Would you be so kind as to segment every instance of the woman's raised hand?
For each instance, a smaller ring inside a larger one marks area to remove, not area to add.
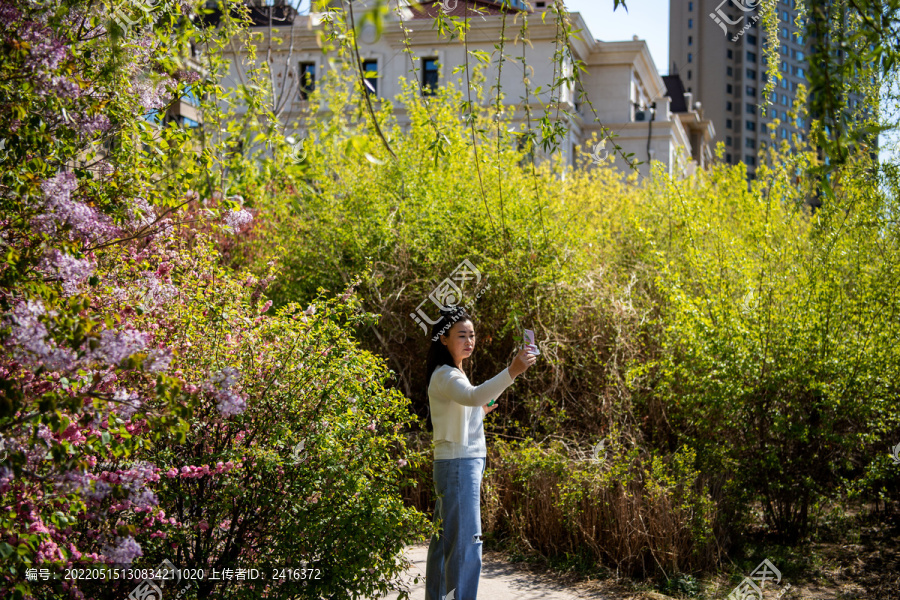
[[[513,378],[524,372],[535,363],[537,358],[534,354],[529,353],[527,347],[523,347],[518,353],[508,368],[509,374]]]

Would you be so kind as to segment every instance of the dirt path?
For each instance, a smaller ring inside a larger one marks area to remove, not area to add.
[[[504,561],[498,553],[486,552],[483,557],[483,564],[478,597],[485,600],[625,600],[626,595],[612,595],[572,588],[549,576],[535,573],[521,566]],[[407,547],[406,553],[412,564],[404,579],[411,591],[410,600],[425,600],[425,585],[424,585],[427,544]],[[395,599],[397,594],[384,596],[384,600]],[[412,583],[416,575],[419,579],[419,583]]]

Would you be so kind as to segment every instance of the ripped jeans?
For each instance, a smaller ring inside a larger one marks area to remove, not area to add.
[[[433,535],[429,546],[426,567],[425,600],[476,600],[482,564],[482,552],[480,502],[480,490],[486,459],[482,457],[435,460],[433,470],[436,496],[435,521],[439,526],[440,535]]]

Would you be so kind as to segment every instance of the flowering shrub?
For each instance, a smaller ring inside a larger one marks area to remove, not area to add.
[[[216,86],[222,63],[216,50],[240,30],[235,16],[223,14],[215,28],[206,26],[189,3],[160,3],[152,13],[137,12],[127,28],[111,19],[102,6],[81,1],[52,5],[0,2],[2,118],[0,122],[0,237],[3,247],[0,277],[0,591],[3,598],[125,596],[138,583],[60,579],[65,567],[115,565],[154,567],[167,558],[180,568],[260,566],[263,559],[282,565],[316,557],[324,578],[315,586],[279,585],[268,577],[255,589],[198,587],[198,596],[315,597],[341,590],[380,591],[403,565],[392,556],[424,523],[396,497],[406,455],[398,431],[409,419],[403,397],[383,389],[389,374],[375,358],[358,350],[348,330],[369,317],[357,312],[351,293],[338,300],[318,299],[319,310],[287,306],[270,315],[265,292],[275,273],[260,279],[222,265],[223,240],[249,231],[254,225],[253,201],[225,192],[235,179],[250,189],[255,173],[246,159],[219,161],[231,139],[216,137],[226,116],[208,101],[203,112],[212,133],[200,136],[162,122],[163,109],[190,90],[199,98],[225,95]],[[49,569],[50,581],[25,579],[29,568]]]

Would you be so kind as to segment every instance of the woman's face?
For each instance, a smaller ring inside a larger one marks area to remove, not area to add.
[[[440,340],[448,349],[455,362],[460,365],[462,360],[471,356],[475,346],[475,336],[474,327],[471,321],[467,320],[462,320],[455,323],[445,335],[441,335]]]

